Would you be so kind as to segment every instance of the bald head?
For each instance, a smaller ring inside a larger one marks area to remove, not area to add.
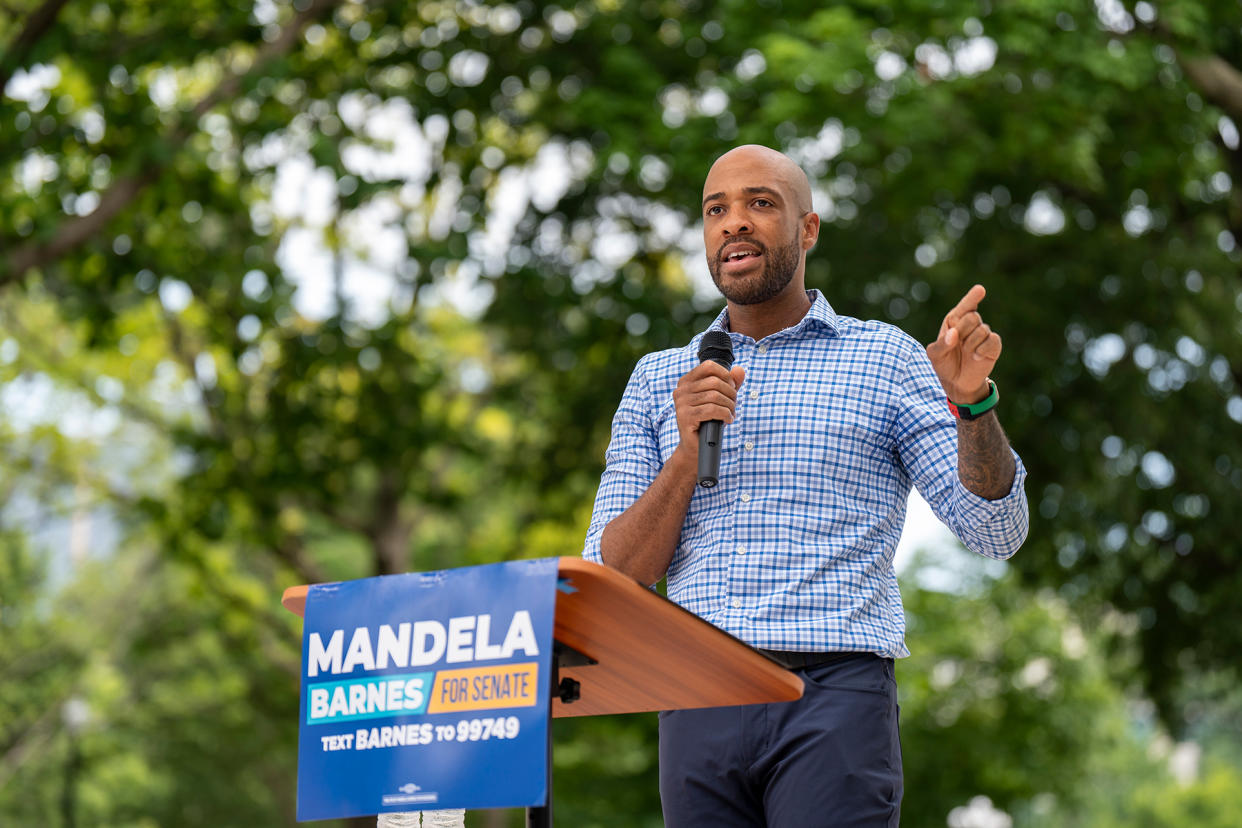
[[[804,214],[812,210],[812,200],[809,180],[805,172],[785,154],[765,146],[752,144],[739,146],[721,155],[710,168],[704,187],[704,196],[717,191],[712,185],[722,174],[739,169],[748,169],[752,175],[767,178],[771,184],[777,185],[785,191],[798,212]]]

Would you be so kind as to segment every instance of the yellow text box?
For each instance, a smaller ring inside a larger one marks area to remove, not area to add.
[[[436,675],[427,712],[432,713],[536,706],[537,699],[538,677],[538,662],[523,663],[440,671]]]

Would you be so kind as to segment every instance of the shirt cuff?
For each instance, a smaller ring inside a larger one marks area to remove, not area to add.
[[[979,496],[965,487],[955,469],[953,476],[956,503],[958,504],[958,514],[966,525],[983,526],[988,524],[999,517],[1013,514],[1017,511],[1025,512],[1026,502],[1024,487],[1027,472],[1021,459],[1011,447],[1010,451],[1015,463],[1014,479],[1010,489],[1005,496],[997,500],[990,500]]]

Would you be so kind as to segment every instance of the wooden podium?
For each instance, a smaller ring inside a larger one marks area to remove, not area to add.
[[[573,557],[561,557],[558,562],[559,581],[554,620],[556,655],[553,664],[551,715],[555,717],[644,712],[789,701],[802,697],[802,679],[773,660],[614,569]],[[284,591],[281,604],[291,611],[303,616],[308,586],[295,586]],[[548,806],[530,809],[529,826],[551,826],[551,780],[549,772]],[[551,743],[547,754],[551,769]]]

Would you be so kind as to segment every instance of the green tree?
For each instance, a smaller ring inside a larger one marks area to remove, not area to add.
[[[908,645],[914,655],[898,666],[906,788],[902,825],[943,826],[949,812],[981,794],[1011,814],[1042,798],[1075,805],[1088,793],[1081,780],[1102,753],[1123,740],[1127,728],[1124,695],[1111,680],[1099,650],[1101,635],[1085,632],[1064,602],[1049,590],[1034,594],[1022,588],[1012,570],[1002,578],[964,577],[958,592],[941,592],[920,585],[931,562],[913,563],[903,584],[908,614]],[[979,562],[968,559],[957,565],[966,570]]]

